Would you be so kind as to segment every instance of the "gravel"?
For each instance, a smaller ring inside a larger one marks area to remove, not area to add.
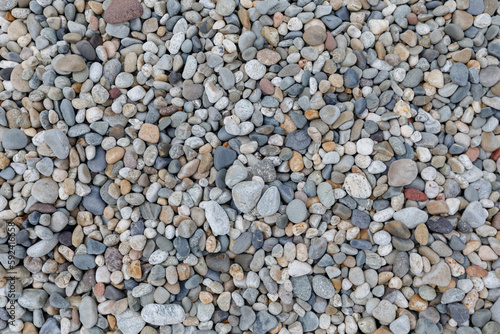
[[[1,0],[0,15],[0,277],[4,277],[0,301],[0,332],[11,334],[123,333],[127,334],[184,333],[212,334],[243,333],[418,333],[497,334],[500,330],[500,264],[500,183],[498,161],[500,157],[500,25],[498,0],[407,1],[333,0],[325,2],[280,0],[257,1],[45,0]]]

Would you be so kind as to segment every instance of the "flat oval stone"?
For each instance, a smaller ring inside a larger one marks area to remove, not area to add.
[[[139,1],[135,0],[114,0],[105,11],[103,17],[106,22],[112,24],[116,24],[128,21],[142,16],[143,12],[143,8]]]
[[[281,59],[281,57],[279,53],[275,51],[268,49],[264,49],[257,52],[257,60],[263,64],[269,66],[275,64],[277,64]]]
[[[53,179],[49,178],[44,178],[35,182],[31,190],[32,196],[39,202],[47,204],[51,204],[55,203],[58,198],[58,190],[59,188],[57,184]]]
[[[15,150],[24,149],[28,142],[28,139],[26,135],[21,130],[17,129],[9,129],[3,134],[2,139],[2,145],[5,150]]]
[[[436,220],[428,220],[426,224],[428,228],[431,232],[435,232],[443,234],[447,234],[451,232],[453,228],[452,224],[445,218],[441,217]]]
[[[163,305],[157,304],[148,304],[142,309],[141,314],[142,319],[147,323],[158,326],[172,325],[181,323],[185,318],[185,314],[184,310],[181,305],[175,304],[167,304]]]
[[[85,69],[86,65],[85,60],[81,57],[77,55],[68,55],[57,59],[53,64],[54,69],[59,72],[79,72]]]
[[[408,185],[414,181],[418,174],[418,169],[416,164],[413,160],[407,159],[395,160],[390,166],[388,173],[388,185],[398,187]]]

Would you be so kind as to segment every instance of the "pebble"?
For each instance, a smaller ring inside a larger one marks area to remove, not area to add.
[[[175,304],[162,305],[158,304],[148,304],[142,309],[141,314],[142,319],[147,323],[154,325],[162,326],[169,325],[178,324],[182,322],[185,318],[185,314],[184,310],[181,305]]]
[[[140,3],[136,0],[113,0],[109,5],[105,11],[103,17],[107,23],[112,24],[116,24],[124,22],[135,19],[142,16],[143,12],[143,8]]]
[[[225,235],[229,233],[230,227],[229,219],[226,213],[222,207],[215,201],[211,201],[207,203],[205,212],[206,218],[209,224],[212,231],[215,235]]]

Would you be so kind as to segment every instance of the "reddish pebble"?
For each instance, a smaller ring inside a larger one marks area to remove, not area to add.
[[[261,79],[259,84],[260,88],[265,94],[270,95],[274,94],[275,90],[275,88],[274,86],[268,79],[264,78],[262,79]]]
[[[334,50],[337,46],[336,40],[335,39],[331,34],[330,32],[327,32],[327,36],[325,41],[325,45],[326,49],[331,51]]]
[[[117,88],[116,87],[112,88],[109,92],[110,98],[114,99],[118,98],[121,94],[121,91]]]
[[[103,296],[105,291],[105,286],[101,281],[94,286],[94,294],[97,296]]]
[[[409,24],[412,25],[416,25],[418,22],[418,18],[416,14],[414,13],[408,13],[406,17]]]
[[[445,195],[442,193],[441,193],[437,195],[436,200],[438,200],[442,201],[446,199]]]
[[[469,276],[474,277],[480,277],[482,278],[487,276],[488,274],[488,272],[484,269],[476,265],[472,265],[466,268],[466,272]]]
[[[474,162],[479,156],[480,151],[479,150],[477,147],[469,147],[467,151],[465,153],[469,158],[472,161],[470,162]]]
[[[425,201],[427,200],[427,196],[421,191],[417,189],[413,188],[406,188],[404,194],[406,199],[417,201]]]
[[[110,24],[116,24],[128,21],[142,16],[143,12],[143,8],[138,0],[113,0],[105,12],[103,17],[106,22]]]
[[[500,157],[500,148],[496,150],[492,153],[491,158],[493,160],[496,162]]]
[[[283,21],[283,14],[279,12],[276,12],[273,17],[273,24],[275,28],[279,27]]]
[[[491,225],[498,230],[500,230],[500,213],[497,213],[493,218],[491,222]]]

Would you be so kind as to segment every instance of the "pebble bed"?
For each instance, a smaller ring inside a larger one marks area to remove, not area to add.
[[[500,334],[500,13],[498,0],[264,0],[0,0],[0,334],[51,334],[225,334],[229,333],[282,334],[391,334]]]

